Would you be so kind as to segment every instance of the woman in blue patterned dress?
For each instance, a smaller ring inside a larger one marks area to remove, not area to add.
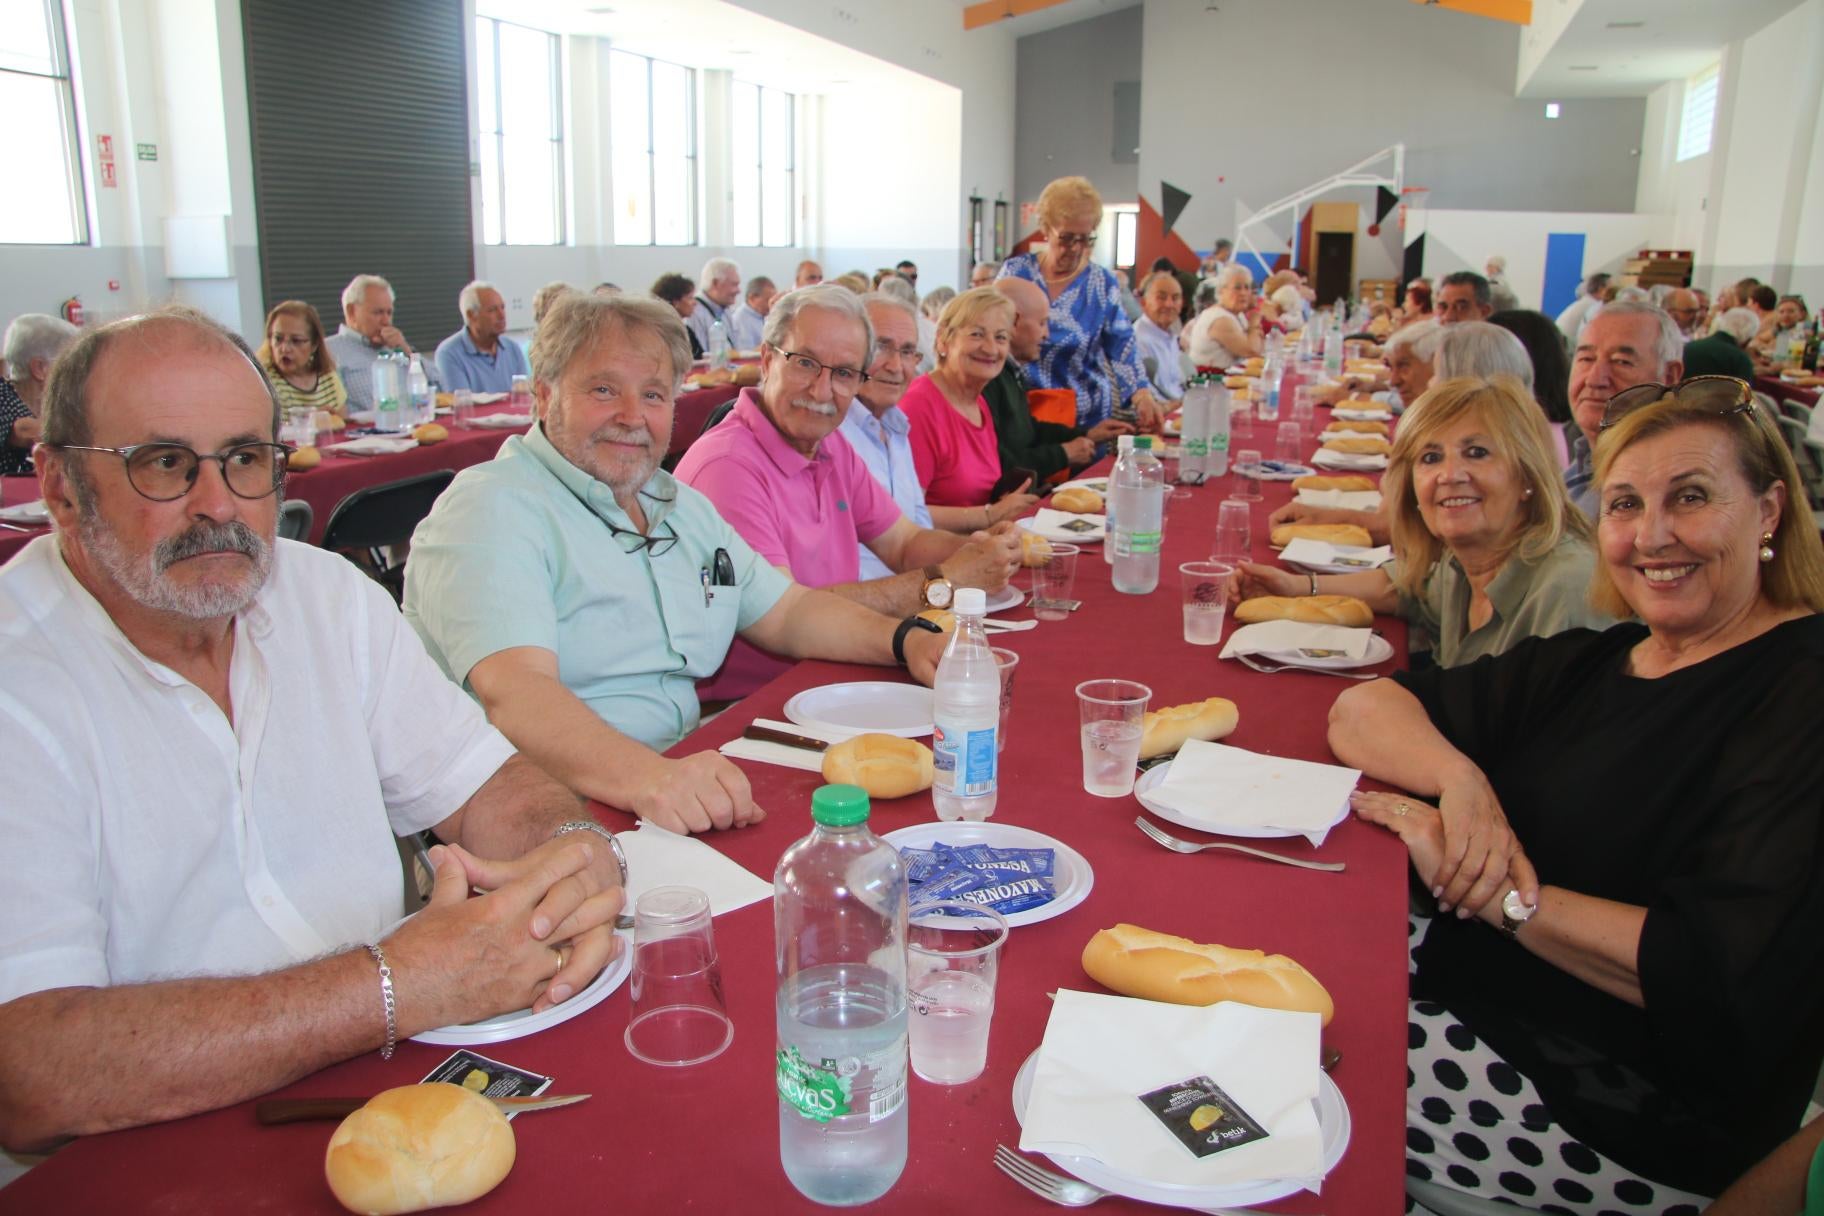
[[[1077,425],[1090,428],[1124,407],[1132,410],[1141,430],[1158,432],[1161,414],[1141,362],[1134,331],[1121,306],[1118,282],[1110,271],[1091,262],[1089,254],[1104,210],[1099,194],[1086,178],[1075,176],[1053,180],[1040,195],[1037,217],[1046,243],[1042,252],[1016,255],[1005,261],[999,275],[1025,278],[1044,288],[1051,303],[1049,330],[1038,359],[1022,368],[1032,388],[1070,388],[1077,394]]]

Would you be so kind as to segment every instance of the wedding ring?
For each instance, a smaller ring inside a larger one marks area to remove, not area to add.
[[[1395,809],[1395,814],[1401,816],[1406,815],[1410,808],[1409,804],[1401,803]]]

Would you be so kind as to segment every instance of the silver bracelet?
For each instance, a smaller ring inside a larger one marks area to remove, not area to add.
[[[385,1041],[380,1051],[382,1060],[391,1060],[397,1044],[396,999],[391,970],[382,949],[378,944],[366,944],[365,948],[377,962],[384,1008],[385,1022]]]
[[[1309,595],[1314,596],[1318,595],[1318,590],[1317,577],[1315,573],[1308,572],[1309,584],[1310,584]]]
[[[552,833],[553,839],[575,832],[584,831],[596,834],[606,840],[617,863],[620,873],[621,885],[625,888],[628,876],[628,865],[622,847],[612,832],[599,823],[592,820],[572,820],[559,825]]]

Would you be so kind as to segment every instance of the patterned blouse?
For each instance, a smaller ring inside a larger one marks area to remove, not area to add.
[[[1084,428],[1106,419],[1119,404],[1130,399],[1136,391],[1152,389],[1142,365],[1133,327],[1123,311],[1118,284],[1111,271],[1091,263],[1051,302],[1049,330],[1037,360],[1022,367],[1032,388],[1072,388],[1077,394],[1078,424]],[[1045,277],[1036,254],[1021,254],[1006,259],[998,277],[1022,277],[1045,289]]]
[[[19,419],[30,415],[30,411],[10,381],[0,376],[0,475],[25,475],[34,473],[30,447],[17,447],[12,444],[12,425]]]
[[[297,388],[275,368],[269,365],[266,370],[276,392],[282,409],[306,408],[316,411],[326,410],[341,416],[347,413],[348,395],[337,370],[322,372],[311,390]]]

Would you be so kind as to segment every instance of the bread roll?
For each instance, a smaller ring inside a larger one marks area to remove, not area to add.
[[[1334,1016],[1333,1000],[1318,980],[1297,962],[1283,955],[1205,944],[1123,923],[1096,933],[1083,950],[1082,965],[1091,978],[1117,993],[1144,999],[1202,1007],[1227,1000],[1264,1008],[1317,1013],[1326,1026]]]
[[[294,471],[304,470],[316,467],[321,463],[322,457],[320,450],[313,446],[298,449],[291,452],[287,458],[287,468]]]
[[[1336,408],[1343,408],[1366,412],[1380,411],[1389,412],[1386,405],[1369,397],[1350,397],[1336,403]]]
[[[1065,512],[1083,514],[1101,514],[1104,510],[1104,501],[1103,496],[1085,487],[1074,487],[1061,490],[1052,495],[1051,504],[1054,509]]]
[[[1363,475],[1302,475],[1291,482],[1294,490],[1305,490],[1374,491],[1377,487],[1373,480]]]
[[[1200,702],[1162,708],[1144,713],[1140,758],[1146,758],[1175,753],[1189,740],[1214,741],[1225,737],[1233,731],[1238,723],[1238,708],[1232,701],[1222,698],[1210,698]]]
[[[442,441],[448,438],[448,431],[443,425],[435,423],[425,423],[414,428],[411,433],[413,438],[421,445],[431,445]]]
[[[1372,538],[1368,531],[1360,526],[1348,524],[1285,524],[1271,528],[1270,541],[1274,547],[1283,547],[1292,540],[1300,538],[1316,540],[1332,544],[1367,548],[1372,546]]]
[[[1224,377],[1224,386],[1232,390],[1246,388],[1248,383],[1248,377],[1241,375],[1228,375]]]
[[[1391,433],[1386,423],[1372,420],[1363,421],[1339,419],[1332,419],[1328,426],[1328,430],[1349,432],[1386,437]]]
[[[852,784],[864,788],[872,799],[895,799],[930,788],[934,779],[934,761],[931,749],[916,740],[869,732],[830,746],[824,753],[822,775],[826,781],[838,784]]]
[[[1274,620],[1286,620],[1353,627],[1369,627],[1373,620],[1373,612],[1365,602],[1354,597],[1338,595],[1319,595],[1299,597],[1260,597],[1242,601],[1235,610],[1235,619],[1243,623],[1256,623]]]
[[[1324,449],[1335,452],[1354,455],[1385,455],[1390,453],[1391,445],[1384,437],[1364,436],[1357,438],[1339,438],[1326,441],[1323,445]]]
[[[514,1134],[507,1119],[491,1101],[463,1087],[445,1082],[386,1089],[344,1120],[331,1138],[325,1160],[326,1178],[335,1197],[350,1211],[382,1216],[470,1202],[493,1189],[512,1168],[516,1151]]]
[[[1046,565],[1050,561],[1052,554],[1051,544],[1047,539],[1025,529],[1020,529],[1022,566],[1030,568]]]
[[[760,369],[758,363],[747,363],[734,368],[732,383],[738,387],[757,386],[760,382]]]

